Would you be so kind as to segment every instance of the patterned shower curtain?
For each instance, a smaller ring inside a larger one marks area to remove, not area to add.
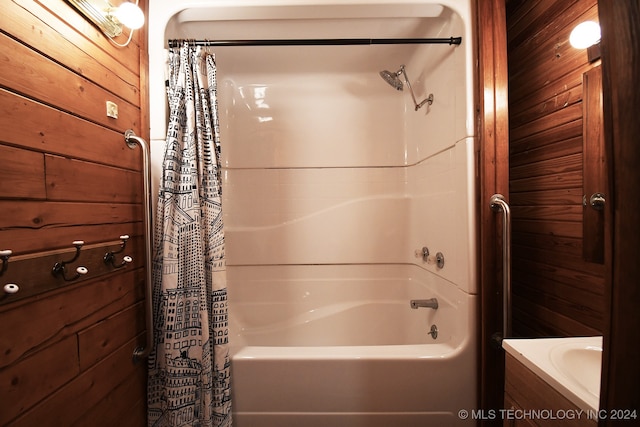
[[[155,225],[153,266],[155,345],[149,358],[148,399],[148,426],[231,426],[230,363],[228,349],[228,336],[225,259],[220,180],[220,148],[216,88],[216,68],[214,56],[201,47],[185,45],[169,51],[168,97],[170,113]]]

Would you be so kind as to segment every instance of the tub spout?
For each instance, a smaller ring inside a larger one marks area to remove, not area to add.
[[[429,298],[431,299],[426,299],[410,300],[410,305],[412,309],[417,309],[421,307],[428,308],[437,309],[438,307],[438,302],[436,298]]]

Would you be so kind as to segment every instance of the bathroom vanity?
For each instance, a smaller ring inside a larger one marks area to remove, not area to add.
[[[507,339],[502,342],[506,353],[504,409],[498,414],[505,426],[597,426],[598,416],[602,345],[602,337]]]

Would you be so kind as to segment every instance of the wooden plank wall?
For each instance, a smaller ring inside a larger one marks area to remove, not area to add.
[[[511,0],[507,10],[509,79],[510,158],[510,201],[512,208],[513,327],[515,336],[563,336],[603,334],[605,265],[583,261],[583,204],[583,73],[599,65],[600,61],[589,63],[586,50],[573,49],[568,42],[570,32],[575,25],[586,20],[598,21],[596,0],[553,0],[525,1]]]
[[[46,291],[14,301],[0,292],[0,381],[0,426],[146,426],[146,364],[131,361],[134,348],[144,343],[144,247],[142,219],[142,159],[140,149],[129,150],[122,135],[127,128],[148,139],[146,34],[138,31],[129,47],[117,48],[63,0],[3,0],[0,21],[0,151],[0,249],[12,249],[14,258],[26,257],[38,259],[58,250],[69,249],[73,240],[84,240],[87,246],[119,240],[119,235],[130,234],[128,249],[134,257],[132,265],[100,275],[91,271],[80,281],[65,282],[45,274],[41,284]],[[119,118],[106,117],[106,100],[118,104]],[[0,278],[2,287],[13,269],[23,264],[9,260],[7,274]],[[44,264],[37,268],[52,269],[52,265]],[[52,291],[50,281],[59,283]]]
[[[479,255],[479,275],[481,282],[480,327],[480,372],[478,393],[480,409],[488,411],[503,406],[504,353],[493,338],[496,332],[502,331],[502,301],[495,296],[500,294],[502,287],[502,280],[496,277],[501,274],[502,251],[501,218],[489,208],[489,201],[492,195],[498,193],[508,196],[508,121],[506,105],[508,83],[506,45],[506,29],[505,4],[503,0],[477,0],[475,4],[477,13],[478,79],[480,83],[477,94],[479,118],[479,136],[478,153],[480,178],[478,187]],[[482,420],[479,425],[493,425],[491,420]]]
[[[608,276],[608,295],[609,307],[604,337],[600,410],[611,411],[619,408],[640,409],[640,388],[637,380],[640,376],[640,310],[640,293],[637,288],[640,281],[640,264],[638,260],[638,248],[640,244],[640,199],[637,195],[637,187],[640,180],[640,146],[637,139],[640,134],[640,122],[637,117],[637,107],[640,103],[640,91],[635,89],[640,71],[640,53],[637,36],[640,32],[640,3],[636,1],[620,1],[598,0],[599,13],[602,30],[603,74],[603,99],[606,157],[615,167],[609,169],[610,198],[606,208],[612,218],[611,255],[611,267]],[[599,421],[600,427],[621,425],[621,421],[608,417]],[[634,421],[622,421],[629,424],[638,422]]]

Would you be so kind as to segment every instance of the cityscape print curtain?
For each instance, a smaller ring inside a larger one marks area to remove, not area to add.
[[[216,90],[216,66],[214,56],[202,47],[185,45],[169,50],[168,63],[169,74],[167,88],[170,113],[154,231],[153,280],[154,293],[153,302],[155,345],[149,358],[148,398],[148,426],[187,426],[192,427],[231,426],[230,362],[228,348],[227,300],[223,220],[221,203],[220,146]]]

